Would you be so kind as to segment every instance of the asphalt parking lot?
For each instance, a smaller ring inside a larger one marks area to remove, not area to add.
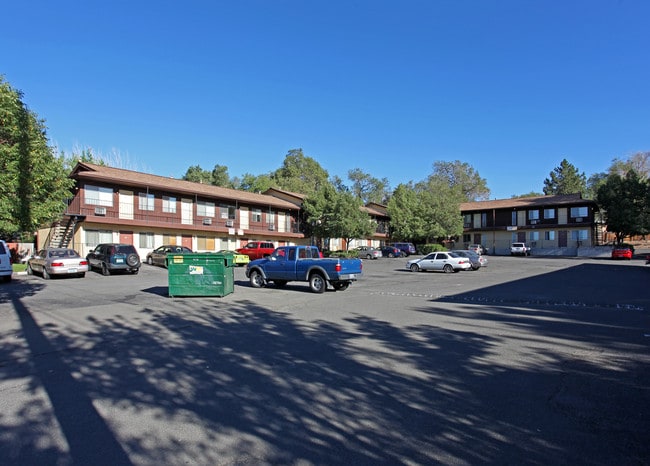
[[[92,271],[83,279],[53,279],[22,275],[0,286],[0,459],[2,464],[456,464],[650,464],[650,268],[641,260],[623,261],[565,258],[490,257],[487,269],[452,274],[407,272],[404,258],[364,261],[364,277],[345,291],[313,294],[304,283],[289,284],[285,289],[249,287],[242,269],[235,269],[235,292],[223,297],[168,298],[166,269],[144,265],[138,275],[103,276]]]

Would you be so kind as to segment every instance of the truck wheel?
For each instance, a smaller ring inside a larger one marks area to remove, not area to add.
[[[264,279],[260,272],[256,270],[254,270],[250,272],[250,283],[253,288],[260,288],[264,286]]]
[[[333,285],[336,291],[344,291],[349,287],[350,283],[348,282],[335,282],[337,283],[333,283]]]
[[[282,288],[286,286],[287,282],[286,280],[274,280],[273,282],[276,287],[281,288]]]
[[[323,276],[319,273],[315,273],[310,276],[309,282],[310,288],[313,292],[318,293],[322,293],[326,290],[327,284]]]

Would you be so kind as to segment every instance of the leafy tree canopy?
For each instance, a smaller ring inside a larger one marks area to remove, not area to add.
[[[433,172],[429,178],[436,178],[443,182],[450,188],[458,188],[462,194],[462,201],[475,201],[489,199],[490,192],[485,179],[480,177],[479,173],[467,163],[456,160],[452,162],[436,161],[433,166]]]
[[[389,182],[387,178],[379,179],[374,177],[358,168],[356,168],[348,171],[348,178],[352,183],[351,191],[357,199],[359,199],[365,204],[372,202],[380,204],[385,204],[389,197]]]
[[[304,155],[302,149],[294,149],[289,151],[285,158],[282,166],[271,175],[277,187],[289,191],[303,194],[307,196],[317,191],[327,184],[330,184],[328,180],[329,176],[327,171],[314,159]]]
[[[68,177],[63,156],[57,157],[52,149],[48,144],[44,122],[22,102],[22,93],[14,89],[0,75],[0,235],[11,236],[22,233],[31,233],[39,227],[57,220],[66,207],[65,200],[71,197],[74,181]]]
[[[612,164],[608,170],[609,174],[617,174],[624,177],[630,170],[634,170],[641,179],[646,179],[650,178],[650,152],[646,151],[647,152],[638,152],[631,156],[627,159],[623,160],[616,158],[612,161]]]
[[[597,201],[606,221],[608,231],[615,234],[617,242],[622,242],[625,237],[630,236],[647,234],[650,230],[649,211],[650,207],[648,203],[650,196],[648,182],[640,178],[636,171],[630,170],[623,176],[616,174],[609,175],[606,180],[599,187],[597,193]]]
[[[555,195],[568,194],[583,193],[587,191],[586,181],[586,177],[584,173],[579,173],[576,167],[570,163],[564,158],[558,167],[555,168],[544,181],[544,186],[543,190],[545,195]]]

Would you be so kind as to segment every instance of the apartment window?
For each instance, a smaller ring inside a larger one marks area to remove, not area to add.
[[[236,207],[231,205],[226,205],[222,204],[221,206],[220,204],[220,216],[222,219],[235,220],[236,218]]]
[[[104,230],[86,230],[85,234],[86,238],[86,244],[88,248],[93,248],[99,244],[105,243],[109,243],[113,242],[113,236],[112,231]]]
[[[262,220],[262,213],[261,209],[252,209],[251,213],[251,217],[253,222],[261,222]]]
[[[484,228],[487,226],[487,213],[482,213],[481,216],[481,227]]]
[[[529,210],[528,213],[528,219],[531,220],[539,220],[539,210]]]
[[[466,214],[465,213],[463,222],[465,228],[470,228],[472,225],[472,215],[470,214]]]
[[[555,217],[555,209],[544,209],[544,218],[547,219],[554,219]]]
[[[269,210],[269,211],[267,214],[267,223],[270,225],[275,225],[275,212],[271,210]]]
[[[530,232],[530,236],[529,234],[530,241],[538,241],[539,239],[539,233],[538,231],[537,231]]]
[[[165,213],[176,213],[176,198],[174,197],[167,196],[163,196],[162,201],[162,211]]]
[[[213,202],[201,201],[197,201],[197,216],[211,217],[215,217],[215,205]]]
[[[587,217],[588,215],[588,209],[585,205],[581,207],[572,207],[570,212],[570,216],[573,218],[582,217]]]
[[[544,239],[550,241],[554,241],[555,239],[555,231],[546,231],[544,234]]]
[[[574,240],[587,240],[588,238],[588,230],[572,230],[571,233],[571,239]]]
[[[177,235],[163,234],[162,237],[162,244],[175,245],[177,244]]]
[[[511,220],[511,224],[512,226],[516,226],[517,224],[517,212],[515,211],[512,212]]]
[[[93,205],[111,207],[113,206],[113,189],[95,186],[86,185],[84,191],[84,201],[86,204]]]
[[[148,232],[141,232],[139,235],[139,247],[142,248],[148,248],[153,249],[154,245],[154,233]]]
[[[139,193],[139,210],[153,211],[154,209],[154,196],[153,194],[145,193]]]

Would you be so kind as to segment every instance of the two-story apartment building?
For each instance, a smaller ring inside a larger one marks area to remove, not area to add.
[[[37,248],[50,244],[67,244],[76,249],[83,257],[99,243],[118,242],[133,244],[143,258],[150,250],[163,244],[182,244],[196,251],[217,251],[223,249],[234,249],[254,240],[272,241],[277,245],[305,243],[305,238],[300,227],[299,208],[292,202],[273,196],[213,186],[122,169],[79,162],[70,175],[76,182],[74,193],[58,227],[39,231]]]
[[[462,241],[465,246],[472,244],[482,244],[491,254],[508,254],[511,242],[526,242],[532,249],[533,254],[577,255],[577,248],[599,245],[602,228],[597,221],[598,208],[595,201],[582,198],[581,194],[570,194],[482,201],[464,203],[459,206],[464,220],[464,231]]]

